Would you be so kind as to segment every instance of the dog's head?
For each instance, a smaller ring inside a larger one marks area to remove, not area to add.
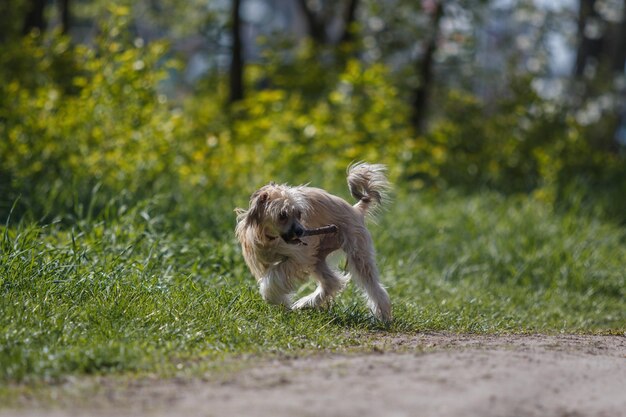
[[[299,243],[305,228],[302,223],[303,218],[308,210],[308,206],[304,197],[298,187],[292,187],[271,183],[256,191],[251,197],[249,210],[239,212],[238,222],[244,222],[245,226],[257,228],[264,238],[271,240],[281,238],[287,243]]]

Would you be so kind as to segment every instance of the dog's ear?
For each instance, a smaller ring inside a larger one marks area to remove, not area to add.
[[[254,222],[259,223],[261,219],[269,194],[265,191],[261,191],[259,190],[254,193],[251,198],[250,203],[250,208],[248,211],[247,217],[249,222]]]

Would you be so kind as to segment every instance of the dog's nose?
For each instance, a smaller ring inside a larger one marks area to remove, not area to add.
[[[298,225],[295,225],[294,228],[294,233],[299,239],[303,235],[305,230],[302,226]]]

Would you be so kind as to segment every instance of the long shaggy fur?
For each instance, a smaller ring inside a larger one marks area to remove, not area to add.
[[[270,303],[281,304],[293,309],[324,306],[328,304],[344,287],[351,276],[365,293],[369,307],[376,317],[387,322],[392,320],[391,305],[387,292],[380,282],[371,235],[365,225],[365,217],[370,214],[385,201],[389,186],[385,173],[385,165],[358,163],[348,167],[347,179],[350,192],[357,201],[354,205],[321,189],[307,186],[290,186],[271,183],[257,190],[251,197],[248,210],[238,209],[236,235],[241,245],[245,261],[258,282],[262,297]],[[337,250],[344,250],[350,275],[345,275],[331,268],[326,261],[327,256]],[[298,286],[312,275],[319,283],[314,292],[294,302],[293,296]],[[330,225],[335,224],[338,228],[336,233],[298,238],[304,230]]]

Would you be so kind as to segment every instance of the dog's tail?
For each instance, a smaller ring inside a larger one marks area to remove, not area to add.
[[[381,164],[369,164],[362,162],[349,165],[347,178],[349,189],[353,197],[359,201],[354,205],[358,209],[365,215],[374,211],[382,205],[387,199],[390,186],[386,176],[386,166]]]

